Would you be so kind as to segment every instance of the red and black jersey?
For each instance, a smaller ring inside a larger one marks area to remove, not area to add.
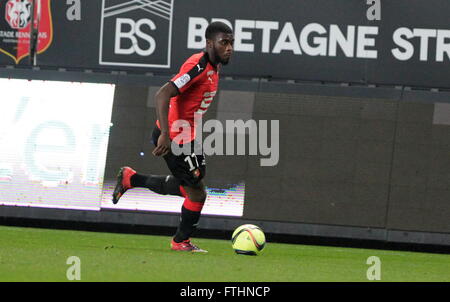
[[[183,144],[192,141],[195,137],[195,132],[194,115],[203,115],[207,110],[217,92],[219,79],[218,68],[210,63],[207,52],[201,52],[190,56],[181,67],[179,73],[169,81],[177,88],[179,94],[170,100],[168,119],[170,136],[170,139],[179,144]],[[187,131],[183,131],[183,126],[187,127],[188,122],[191,129],[190,133]],[[159,128],[159,120],[157,124]]]

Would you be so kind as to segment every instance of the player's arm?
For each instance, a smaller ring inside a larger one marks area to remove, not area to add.
[[[201,78],[200,76],[207,66],[207,61],[205,56],[203,56],[199,59],[192,59],[193,57],[189,58],[181,67],[179,73],[170,80],[170,81],[160,88],[156,95],[156,100],[155,98],[157,115],[160,125],[161,134],[158,140],[157,145],[153,152],[154,155],[158,156],[167,154],[170,150],[170,141],[168,119],[168,115],[170,98],[184,92]]]
[[[168,82],[159,89],[155,96],[156,110],[157,117],[159,121],[160,126],[161,134],[158,139],[157,146],[152,152],[155,156],[159,156],[167,154],[170,150],[170,145],[171,143],[169,133],[168,115],[169,109],[170,99],[178,94],[177,88],[169,82]]]

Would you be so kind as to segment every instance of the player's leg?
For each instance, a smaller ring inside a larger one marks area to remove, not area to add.
[[[113,203],[116,204],[119,200],[122,195],[129,189],[136,187],[140,187],[147,188],[152,191],[158,194],[167,195],[174,195],[184,197],[181,191],[180,181],[172,175],[144,175],[136,173],[136,171],[129,167],[122,167],[118,174],[117,181],[115,189],[113,193]]]
[[[183,191],[185,199],[182,206],[181,211],[181,219],[176,233],[174,237],[174,242],[178,243],[189,239],[195,230],[198,224],[200,217],[202,209],[206,200],[207,195],[204,183],[201,181],[195,186],[183,186]]]
[[[159,194],[164,195],[174,195],[184,197],[181,191],[180,185],[180,181],[172,175],[144,175],[136,173],[131,177],[130,181],[132,187],[140,187],[147,188],[152,191]]]
[[[204,184],[203,179],[206,173],[206,162],[203,154],[199,155],[193,153],[189,155],[171,156],[165,157],[167,163],[174,176],[179,179],[182,184],[181,188],[181,192],[185,198],[181,210],[181,217],[179,225],[171,243],[171,249],[176,250],[199,252],[207,252],[204,250],[200,249],[191,243],[190,239],[198,224],[204,204],[206,200],[207,196],[206,188]]]
[[[171,243],[172,249],[177,250],[199,252],[207,252],[197,247],[190,242],[190,238],[198,224],[203,206],[207,196],[206,188],[202,179],[205,175],[206,171],[206,164],[203,155],[182,155],[176,156],[171,153],[163,157],[174,176],[159,176],[153,175],[147,176],[134,173],[130,178],[130,185],[133,187],[145,187],[159,194],[165,194],[178,195],[185,198],[181,209],[181,219],[175,235]],[[189,157],[195,164],[189,164],[185,157]]]

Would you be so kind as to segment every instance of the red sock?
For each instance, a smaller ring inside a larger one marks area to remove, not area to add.
[[[195,212],[201,212],[202,208],[203,208],[204,202],[198,202],[190,200],[183,186],[180,185],[180,191],[185,198],[183,205],[183,207],[184,207],[189,210]]]
[[[181,220],[178,228],[176,233],[174,237],[174,242],[180,242],[184,240],[189,239],[191,235],[194,231],[199,220],[201,211],[203,207],[204,203],[202,202],[195,202],[189,199],[186,192],[182,186],[180,186],[180,190],[182,194],[185,198],[181,211]]]

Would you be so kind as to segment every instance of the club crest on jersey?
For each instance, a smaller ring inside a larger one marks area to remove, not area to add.
[[[16,64],[29,55],[30,43],[30,31],[32,24],[32,18],[33,0],[8,0],[4,5],[0,5],[0,52],[12,58]],[[37,47],[37,53],[39,54],[45,51],[50,45],[52,41],[53,32],[51,16],[50,0],[36,0],[34,7],[34,26],[39,28]]]
[[[195,178],[196,178],[200,177],[200,173],[201,174],[199,169],[198,168],[194,170],[193,169],[192,173]]]

